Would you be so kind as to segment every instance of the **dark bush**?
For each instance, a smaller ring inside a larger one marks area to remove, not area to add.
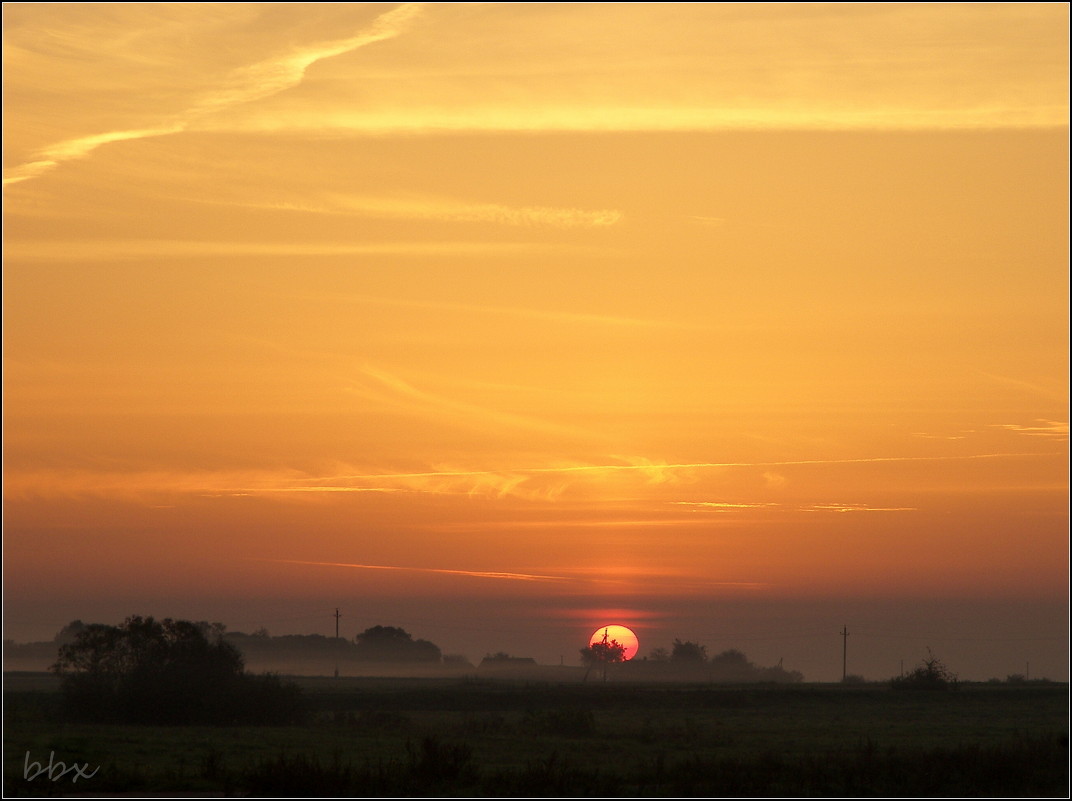
[[[890,685],[895,689],[932,690],[944,690],[955,688],[957,684],[957,675],[953,673],[928,649],[928,655],[917,668],[910,673],[892,680]]]
[[[210,626],[168,619],[161,621],[136,616],[128,618],[121,626],[90,625],[77,632],[72,642],[61,645],[59,659],[52,669],[63,678],[62,691],[65,712],[69,718],[99,722],[183,724],[228,723],[280,724],[298,721],[305,715],[300,692],[295,685],[283,683],[277,676],[253,676],[245,673],[241,654],[217,633],[209,639]]]

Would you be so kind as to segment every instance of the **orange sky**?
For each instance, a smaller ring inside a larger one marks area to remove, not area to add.
[[[748,643],[713,641],[726,632],[841,627],[866,603],[912,604],[938,598],[968,606],[904,647],[905,658],[972,625],[976,642],[1002,643],[986,669],[1021,670],[1016,617],[992,630],[993,604],[1031,604],[1037,664],[1067,677],[1068,517],[1068,5],[490,4],[4,4],[4,636],[45,639],[73,617],[167,614],[221,619],[238,630],[329,631],[333,608],[348,605],[351,628],[400,624],[451,651],[530,651],[542,661],[573,659],[595,626],[621,622],[639,633],[642,654],[677,637],[706,639],[711,652]],[[815,642],[799,641],[785,663],[821,680],[841,667],[814,659]],[[784,609],[811,602],[827,610],[790,625]],[[506,607],[526,623],[489,630],[486,619]],[[920,629],[878,609],[876,629]]]

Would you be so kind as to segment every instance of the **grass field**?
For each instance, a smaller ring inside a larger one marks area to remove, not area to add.
[[[1068,796],[1068,685],[965,685],[945,692],[893,691],[886,685],[778,685],[564,684],[466,679],[298,678],[312,710],[308,724],[286,727],[169,727],[73,724],[63,721],[57,679],[43,674],[9,674],[5,677],[4,796],[112,792],[392,796],[403,795],[848,796]],[[100,769],[91,778],[25,779],[26,752],[31,762],[64,761]]]

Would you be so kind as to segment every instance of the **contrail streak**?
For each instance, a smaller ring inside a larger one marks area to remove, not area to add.
[[[361,564],[279,559],[259,559],[255,561],[263,561],[276,563],[342,567],[360,569],[419,572],[467,576],[471,577],[525,581],[548,582],[563,582],[570,581],[568,577],[493,571],[474,571],[426,568]]]

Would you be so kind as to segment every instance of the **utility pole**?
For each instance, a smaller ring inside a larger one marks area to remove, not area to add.
[[[601,642],[602,646],[601,652],[602,662],[602,677],[604,684],[607,680],[607,658],[608,638],[609,628],[605,628]]]
[[[341,616],[339,609],[337,607],[334,614],[335,620],[335,657],[336,655],[335,663],[334,676],[337,680],[339,676],[338,660],[339,646],[339,620]]]
[[[843,631],[840,633],[843,638],[843,682],[845,681],[847,673],[846,671],[847,665],[847,638],[848,636],[847,625],[843,625]]]

